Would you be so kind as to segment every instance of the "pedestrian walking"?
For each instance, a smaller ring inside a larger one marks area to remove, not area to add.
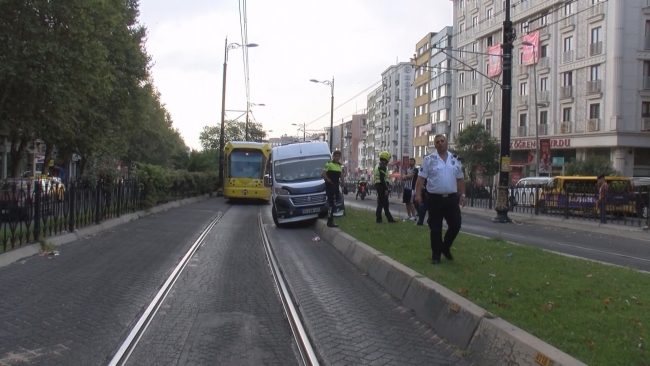
[[[606,203],[609,191],[609,186],[607,182],[604,174],[600,174],[597,178],[598,198],[598,202],[600,214],[601,222],[606,224]]]
[[[422,164],[416,186],[416,191],[414,200],[417,205],[422,201],[422,192],[425,180],[428,182],[425,188],[427,192],[427,199],[426,203],[429,216],[428,223],[430,230],[430,242],[432,253],[431,264],[438,264],[443,254],[449,261],[453,259],[450,249],[461,228],[461,215],[460,206],[466,206],[464,174],[460,162],[456,156],[448,152],[448,141],[444,135],[436,135],[433,142],[437,151],[425,157]],[[442,224],[444,218],[448,227],[443,240],[442,235]]]
[[[382,223],[382,210],[383,210],[388,222],[392,223],[396,222],[390,212],[389,207],[390,178],[388,171],[388,163],[391,157],[390,152],[384,151],[379,154],[380,162],[374,167],[375,184],[375,188],[378,198],[377,198],[376,221],[378,223]]]
[[[342,166],[340,162],[341,152],[337,150],[332,153],[332,160],[326,163],[324,168],[320,176],[325,180],[326,186],[326,193],[329,205],[328,219],[327,224],[328,227],[338,227],[333,220],[335,208],[335,204],[337,200],[340,200],[340,187],[345,185],[344,177],[342,173]]]
[[[404,180],[403,197],[403,202],[406,206],[407,218],[404,219],[404,221],[410,220],[411,221],[417,221],[417,212],[413,202],[414,197],[414,193],[415,183],[418,177],[418,170],[415,166],[415,159],[410,157],[409,161],[409,165],[407,169],[406,174],[402,176],[402,180]]]

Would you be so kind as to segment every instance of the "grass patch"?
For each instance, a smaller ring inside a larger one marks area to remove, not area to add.
[[[452,247],[454,262],[443,259],[440,265],[432,267],[428,227],[415,226],[412,222],[375,224],[374,213],[347,208],[345,218],[336,221],[343,231],[477,304],[489,312],[514,324],[567,353],[592,366],[637,365],[650,365],[650,303],[650,275],[633,270],[559,255],[529,246],[511,244],[498,239],[486,239],[460,233]]]

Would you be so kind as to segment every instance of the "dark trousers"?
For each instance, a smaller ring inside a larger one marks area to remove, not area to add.
[[[417,209],[418,209],[418,220],[417,225],[423,225],[425,216],[426,216],[427,211],[427,207],[426,198],[423,198],[423,201],[421,202],[420,203]]]
[[[329,207],[328,221],[333,221],[333,214],[336,208],[336,202],[340,199],[339,194],[340,196],[340,190],[338,185],[330,184],[326,184],[326,193],[328,201]]]
[[[433,260],[439,260],[443,252],[448,252],[461,228],[461,212],[459,204],[459,196],[455,194],[444,197],[441,195],[431,193],[427,195],[427,206],[429,215],[428,224],[430,231],[430,241]],[[448,228],[446,232],[443,240],[442,236],[443,218],[447,223]]]
[[[385,185],[381,184],[376,184],[376,189],[378,197],[377,199],[376,218],[377,223],[382,221],[382,208],[388,221],[394,221],[389,209],[389,199],[387,190]]]

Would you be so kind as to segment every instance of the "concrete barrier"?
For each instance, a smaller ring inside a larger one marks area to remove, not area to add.
[[[101,232],[132,221],[175,207],[204,200],[210,198],[210,195],[202,195],[202,196],[176,201],[152,207],[152,208],[122,215],[120,217],[107,220],[100,223],[99,225],[93,224],[82,228],[73,233],[64,233],[54,236],[45,238],[46,241],[52,245],[59,246],[73,242],[86,237],[95,235]],[[0,267],[4,267],[22,259],[39,253],[41,247],[39,243],[27,244],[15,249],[0,254]]]
[[[386,289],[389,294],[402,301],[405,307],[414,311],[421,320],[430,325],[437,335],[461,349],[470,351],[470,360],[481,366],[537,366],[541,365],[564,366],[587,366],[567,354],[502,319],[487,317],[484,309],[456,293],[392,259],[336,228],[327,228],[325,220],[318,220],[314,228],[323,239],[343,253],[345,257]]]

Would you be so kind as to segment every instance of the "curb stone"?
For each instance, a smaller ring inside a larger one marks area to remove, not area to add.
[[[119,217],[104,221],[99,224],[87,226],[80,229],[73,233],[67,233],[45,238],[45,240],[53,245],[58,246],[66,244],[95,235],[101,232],[129,222],[155,214],[179,206],[202,201],[211,197],[208,194],[197,197],[192,197],[152,207],[152,208],[122,215]],[[19,247],[0,254],[0,267],[7,266],[24,258],[32,256],[40,252],[40,242]]]
[[[513,366],[587,366],[586,364],[500,318],[491,318],[484,309],[441,285],[392,259],[336,228],[327,228],[325,220],[319,219],[315,225],[315,231],[343,254],[350,261],[402,302],[405,307],[414,311],[418,317],[431,326],[437,335],[464,350],[470,351],[469,360],[481,366],[499,366],[505,364]]]

